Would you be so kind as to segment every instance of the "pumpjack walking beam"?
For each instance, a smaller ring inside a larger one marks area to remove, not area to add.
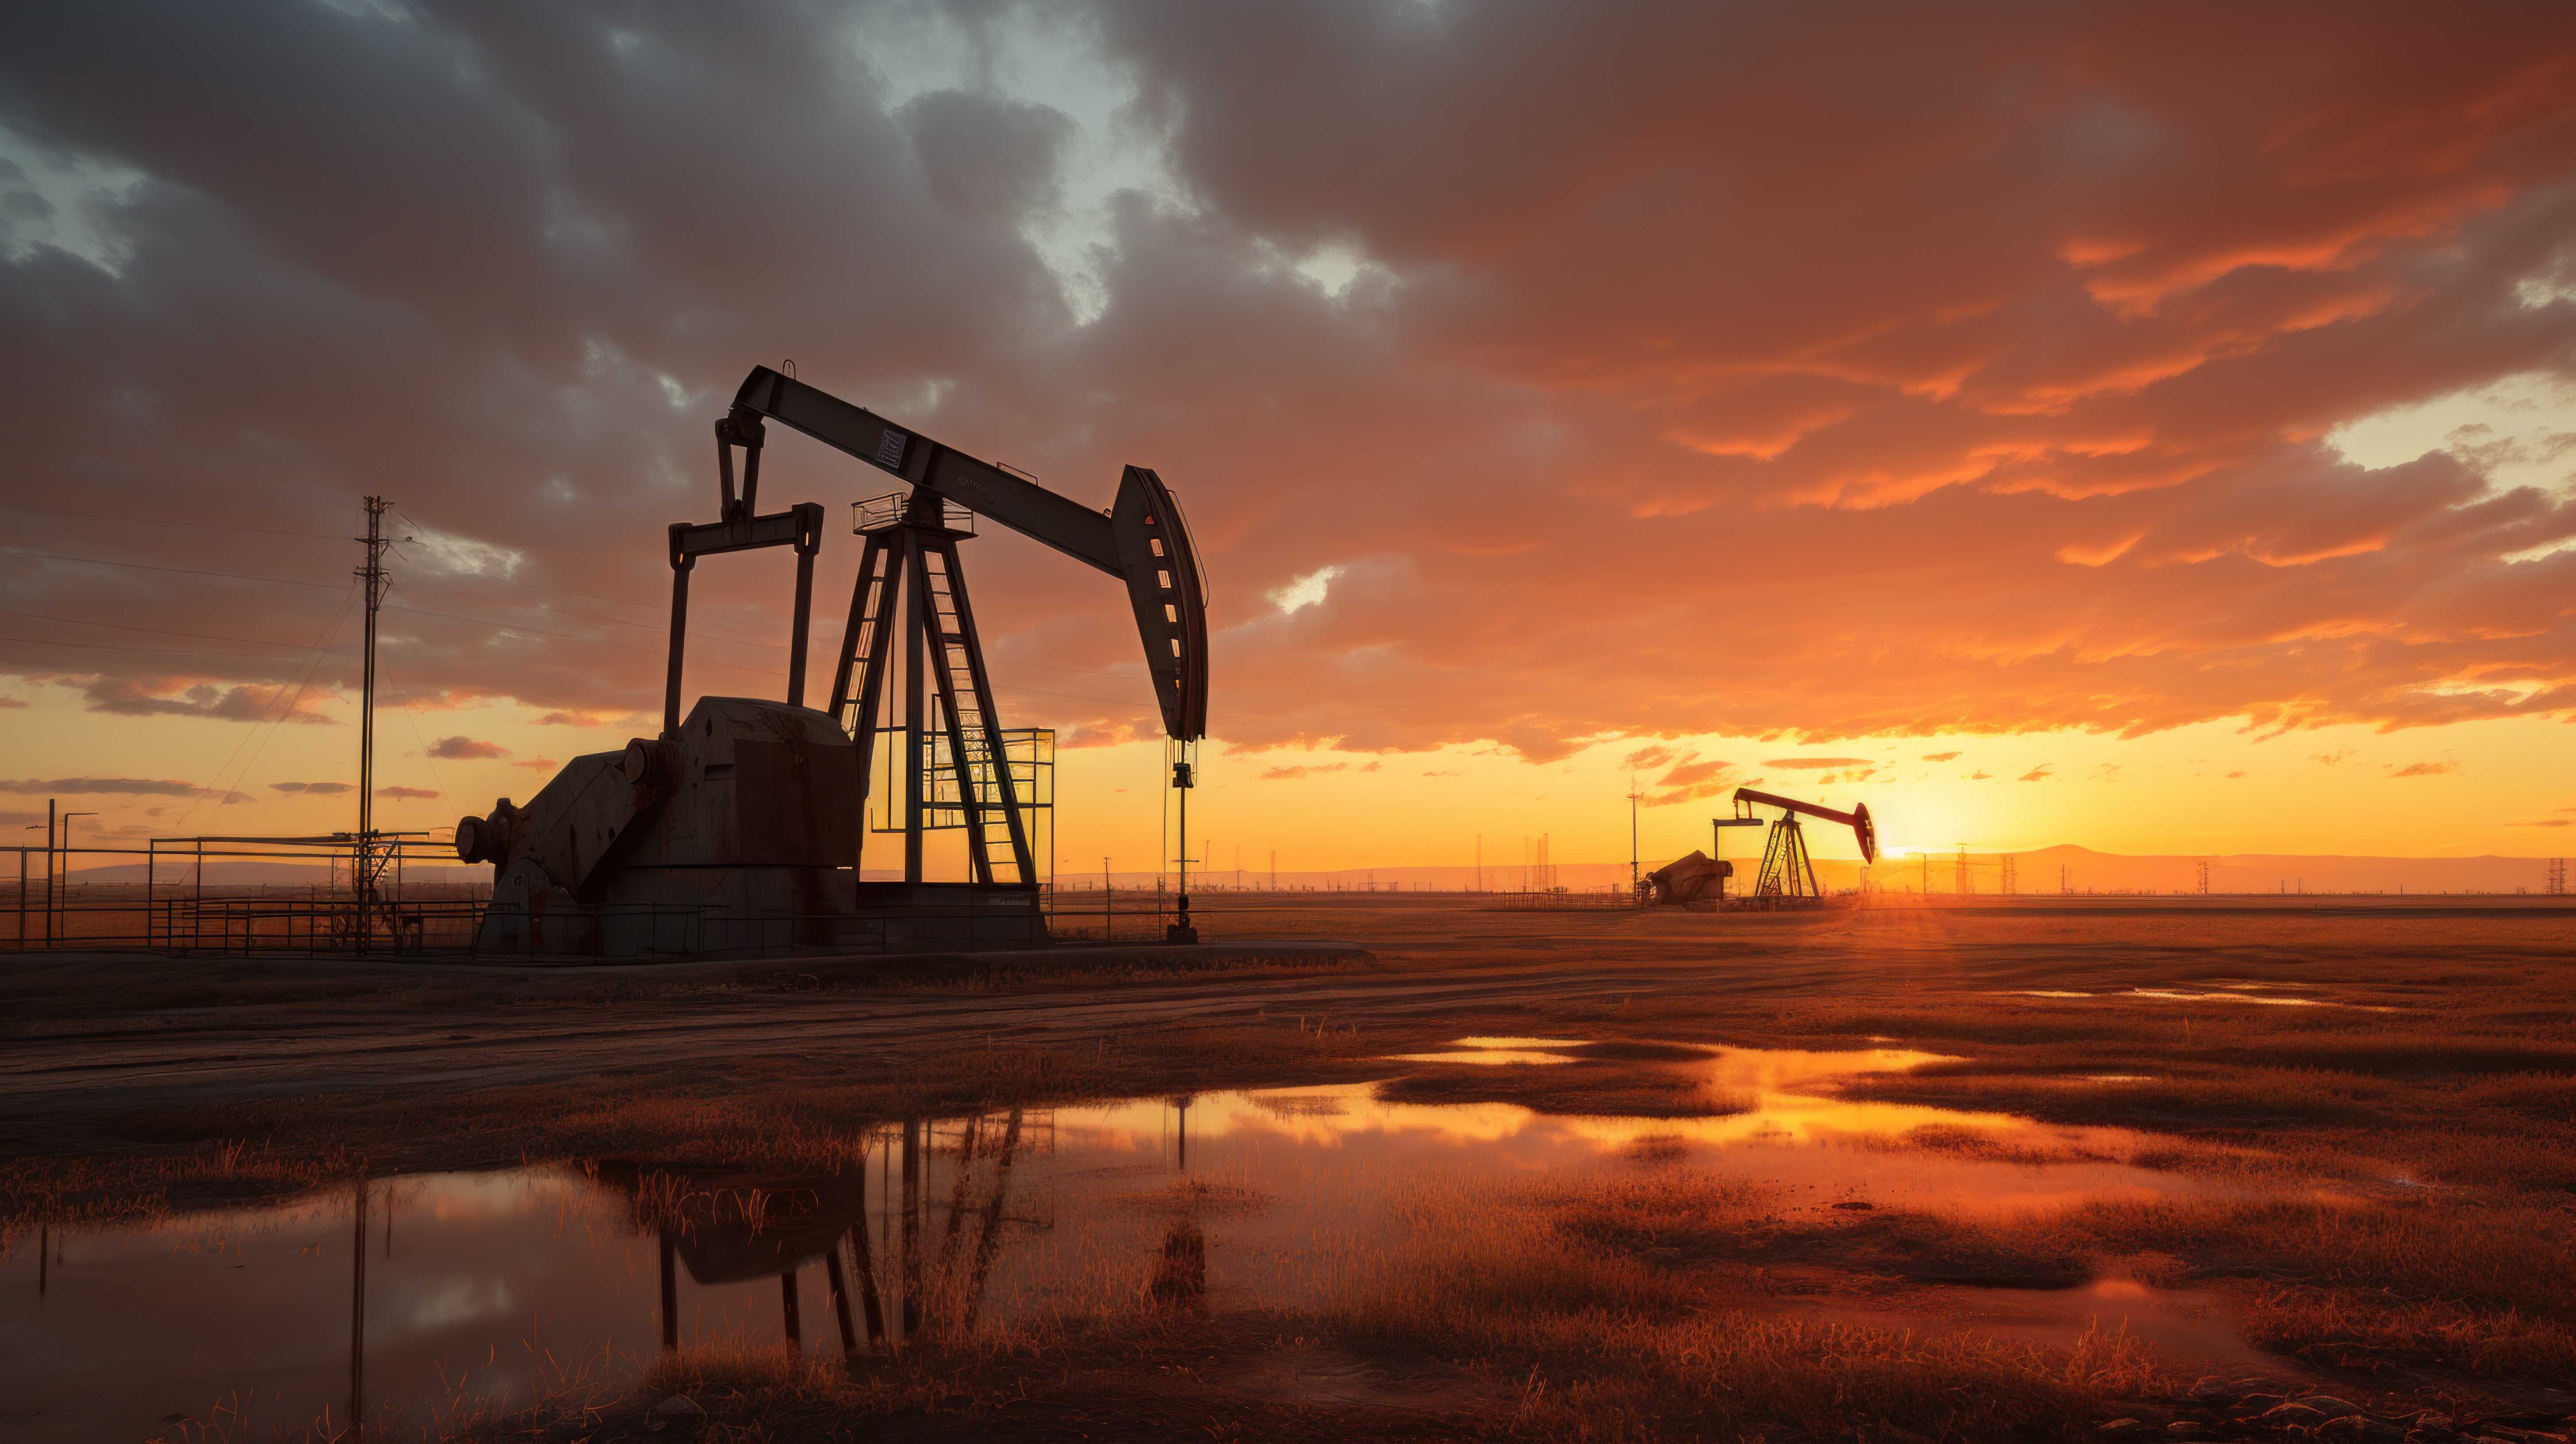
[[[942,503],[950,500],[1120,579],[1126,586],[1167,734],[1187,751],[1205,734],[1208,681],[1205,589],[1194,547],[1171,492],[1151,469],[1127,466],[1113,508],[1096,511],[765,366],[748,376],[718,434],[727,451],[724,474],[730,496],[732,444],[745,447],[746,509],[766,421],[778,422],[896,476],[914,488],[898,517],[861,529],[868,537],[833,686],[831,710],[849,721],[863,745],[862,788],[866,788],[887,669],[895,646],[897,593],[902,593],[907,683],[904,785],[907,881],[921,880],[923,831],[933,814],[956,808],[970,834],[969,854],[978,882],[998,882],[1003,845],[1019,881],[1036,874],[954,545],[964,533],[945,525]],[[940,799],[924,758],[931,735],[944,736],[957,799]],[[1175,786],[1190,786],[1187,761],[1175,766]],[[1177,930],[1188,928],[1186,895]],[[924,716],[934,696],[939,716]]]
[[[1783,814],[1772,826],[1754,895],[1768,905],[1771,900],[1817,899],[1822,897],[1798,822],[1801,815],[1853,827],[1864,862],[1875,861],[1876,831],[1866,804],[1857,805],[1851,812],[1841,812],[1814,804],[1748,788],[1739,788],[1733,796],[1740,816],[1749,815],[1748,809],[1756,804],[1781,807]]]
[[[1013,473],[916,433],[773,369],[757,366],[739,389],[729,423],[757,449],[761,419],[776,421],[1010,528],[1125,582],[1169,737],[1193,743],[1205,735],[1208,686],[1205,593],[1199,563],[1178,507],[1158,475],[1147,467],[1126,466],[1112,510],[1096,511]]]

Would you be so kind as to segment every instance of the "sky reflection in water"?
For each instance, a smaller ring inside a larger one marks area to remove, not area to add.
[[[1542,1116],[1510,1104],[1423,1105],[1378,1101],[1368,1084],[1234,1092],[942,1120],[872,1133],[864,1165],[824,1176],[687,1173],[617,1163],[402,1177],[345,1190],[277,1206],[22,1238],[0,1266],[0,1433],[14,1439],[144,1438],[173,1414],[205,1419],[225,1400],[264,1428],[348,1417],[353,1294],[362,1307],[364,1401],[370,1411],[524,1402],[549,1373],[646,1355],[670,1338],[779,1341],[793,1328],[810,1353],[1070,1313],[1117,1312],[1182,1301],[1214,1309],[1324,1304],[1407,1234],[1404,1198],[1421,1190],[1537,1179],[1553,1171],[1632,1167],[1641,1139],[1685,1167],[1781,1186],[1792,1212],[1850,1201],[1988,1215],[2047,1210],[2094,1198],[2150,1198],[2203,1187],[2190,1178],[2101,1161],[2036,1164],[1975,1157],[1974,1150],[1888,1150],[1887,1138],[1919,1128],[2051,1140],[2066,1151],[2126,1157],[2131,1137],[2113,1130],[2045,1128],[2005,1115],[1821,1096],[1832,1079],[1934,1062],[1933,1055],[1885,1048],[1847,1052],[1725,1050],[1701,1065],[1712,1087],[1752,1096],[1752,1111],[1696,1120]],[[1476,1038],[1479,1054],[1583,1046],[1575,1040]]]

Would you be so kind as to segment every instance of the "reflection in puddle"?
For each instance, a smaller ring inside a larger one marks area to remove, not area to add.
[[[2133,988],[2117,996],[2179,1001],[2210,1001],[2289,1006],[2325,1006],[2321,1000],[2301,997],[2270,996],[2239,990],[2196,992],[2173,989]]]
[[[2057,999],[2139,999],[2168,1001],[2237,1003],[2300,1007],[2330,1007],[2383,1012],[2398,1011],[2392,1007],[2305,997],[2280,996],[2250,991],[2258,987],[2314,986],[2305,984],[2225,984],[2217,991],[2194,991],[2172,988],[2133,988],[2104,993],[2037,989],[2011,990],[2003,995]]]
[[[1578,1061],[1574,1055],[1517,1049],[1491,1048],[1458,1051],[1391,1055],[1384,1061],[1444,1064],[1488,1065],[1539,1065],[1572,1063]]]
[[[0,1265],[0,1434],[13,1439],[141,1438],[173,1412],[205,1419],[228,1398],[261,1431],[348,1419],[354,1395],[371,1411],[523,1406],[553,1374],[703,1341],[778,1343],[817,1353],[879,1349],[1052,1318],[1162,1310],[1323,1307],[1414,1234],[1425,1189],[1487,1189],[1652,1165],[1775,1187],[1788,1214],[1857,1203],[1985,1217],[2029,1215],[2098,1199],[2151,1200],[2217,1185],[2125,1164],[2139,1139],[2117,1130],[2043,1127],[2008,1115],[1819,1096],[1828,1080],[1932,1062],[1934,1054],[1877,1048],[1843,1053],[1729,1050],[1678,1066],[1751,1096],[1749,1111],[1708,1118],[1561,1117],[1502,1103],[1411,1104],[1381,1100],[1369,1084],[1235,1092],[907,1123],[874,1129],[839,1168],[752,1174],[609,1162],[405,1177],[282,1205],[25,1239]],[[1981,1149],[1958,1141],[2011,1136],[2016,1146]],[[1892,1142],[1908,1134],[1949,1140],[1939,1148]]]

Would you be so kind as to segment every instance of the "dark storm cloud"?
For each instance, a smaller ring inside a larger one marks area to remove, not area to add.
[[[36,518],[26,549],[190,569],[134,573],[22,558],[0,584],[0,607],[150,628],[305,641],[255,657],[0,640],[0,668],[82,687],[100,708],[222,720],[310,681],[302,710],[352,681],[349,519],[365,491],[400,503],[387,687],[423,708],[505,697],[568,720],[649,714],[658,699],[664,524],[710,513],[708,426],[749,364],[794,357],[802,375],[1099,503],[1126,459],[1154,465],[1179,489],[1218,585],[1220,735],[1407,749],[1486,737],[1543,757],[1608,734],[1831,737],[2073,726],[2135,734],[2215,718],[2411,726],[2576,706],[2576,509],[2552,491],[2495,489],[2484,444],[2370,472],[2319,442],[2338,422],[2515,374],[2576,375],[2576,27],[2562,7],[1887,7],[1164,5],[954,12],[975,75],[1009,26],[1046,30],[1063,65],[1137,98],[1110,129],[1166,148],[1174,194],[1113,197],[1081,288],[1049,271],[1040,246],[1086,164],[1066,112],[984,86],[925,90],[883,25],[937,8],[253,4],[18,7],[0,17],[0,111],[31,208],[0,240],[0,413],[17,481],[130,517],[273,525],[330,539]],[[1006,683],[1018,661],[1099,672],[1133,664],[1110,588],[1014,538],[979,539],[977,600]],[[772,693],[784,651],[782,570],[755,556],[699,568],[691,687]],[[773,440],[764,503],[865,495],[856,467],[786,436]],[[1095,739],[1143,724],[1120,682],[1100,678],[1012,705]],[[1332,294],[1291,264],[1322,247],[1361,263]],[[1268,593],[1330,567],[1323,600],[1281,612]],[[842,586],[855,553],[836,537],[821,594]]]

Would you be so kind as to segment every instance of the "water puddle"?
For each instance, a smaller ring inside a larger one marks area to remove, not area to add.
[[[738,1174],[611,1162],[394,1178],[279,1205],[21,1237],[0,1264],[0,1438],[143,1438],[175,1418],[245,1412],[255,1432],[337,1420],[517,1407],[569,1374],[610,1374],[666,1345],[786,1342],[818,1355],[1041,1320],[1159,1308],[1317,1307],[1334,1301],[1422,1225],[1414,1199],[1650,1167],[1687,1169],[1778,1189],[1784,1210],[1919,1209],[1989,1217],[2215,1190],[2219,1183],[2124,1163],[2141,1139],[2117,1130],[2049,1127],[2007,1115],[1830,1097],[1833,1079],[1921,1065],[1934,1055],[1889,1048],[1836,1053],[1691,1049],[1654,1067],[1699,1075],[1739,1110],[1699,1117],[1560,1116],[1500,1102],[1391,1102],[1367,1084],[1231,1092],[887,1125],[835,1166]],[[1589,1063],[1580,1040],[1474,1038],[1467,1054],[1530,1053]],[[2063,1344],[2082,1327],[2015,1293],[2023,1324]],[[2082,1308],[2110,1318],[2116,1298],[2091,1285]],[[2118,1307],[2141,1319],[2171,1302],[2149,1297]]]
[[[1521,1049],[1499,1048],[1483,1048],[1444,1052],[1390,1055],[1385,1061],[1480,1066],[1570,1064],[1579,1061],[1574,1055]]]
[[[2301,1007],[2329,1007],[2382,1012],[2398,1011],[2392,1007],[2296,996],[2284,996],[2250,991],[2257,987],[2313,985],[2269,984],[2225,984],[2215,991],[2198,991],[2176,988],[2134,988],[2097,993],[2080,991],[2034,989],[2012,990],[2002,995],[2056,999],[2135,999],[2186,1002],[2212,1002]]]

